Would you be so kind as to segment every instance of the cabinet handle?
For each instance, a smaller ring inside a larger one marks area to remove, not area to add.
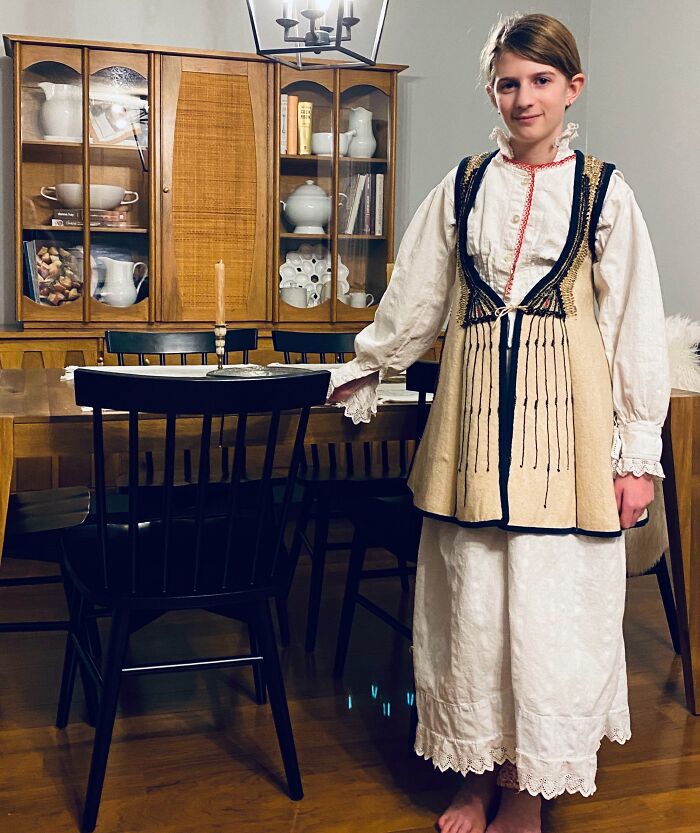
[[[163,189],[163,193],[169,193],[170,189],[170,186],[166,185],[164,185],[162,191]]]

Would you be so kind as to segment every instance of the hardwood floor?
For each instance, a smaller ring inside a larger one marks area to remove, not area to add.
[[[303,628],[308,572],[306,562],[297,577],[292,604],[293,646],[282,654],[305,792],[304,801],[292,803],[284,791],[283,773],[269,707],[253,704],[251,671],[224,671],[132,678],[125,683],[111,751],[98,831],[121,833],[399,833],[429,833],[460,778],[440,773],[409,751],[410,656],[407,642],[360,610],[357,615],[345,680],[337,684],[330,675],[346,562],[342,554],[331,556],[317,652],[308,657],[303,650]],[[700,829],[700,721],[685,711],[679,661],[671,647],[654,577],[630,579],[626,627],[633,739],[623,747],[605,741],[601,749],[597,792],[591,799],[565,795],[547,808],[544,830],[555,833],[697,833]],[[62,634],[0,635],[0,833],[76,832],[92,744],[92,731],[85,723],[79,685],[69,728],[59,732],[53,725],[64,638]],[[209,614],[176,614],[142,630],[132,641],[133,659],[188,657],[197,652],[214,656],[244,644],[245,634],[232,631],[232,623]],[[62,613],[59,587],[3,590],[0,603],[3,618]],[[386,601],[401,598],[397,580],[377,582],[376,595]],[[9,559],[3,565],[4,574],[20,573]]]

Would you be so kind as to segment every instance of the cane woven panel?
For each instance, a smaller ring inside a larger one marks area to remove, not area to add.
[[[265,207],[258,205],[258,172],[254,122],[247,76],[189,72],[181,74],[173,148],[173,234],[176,271],[182,320],[214,320],[214,263],[220,259],[226,263],[226,318],[253,319],[265,317],[265,275],[255,275],[260,259],[256,248],[265,237]]]

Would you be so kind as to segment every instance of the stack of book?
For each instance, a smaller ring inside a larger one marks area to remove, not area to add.
[[[127,211],[120,209],[108,210],[90,209],[90,227],[99,227],[126,228],[132,225],[129,221]],[[82,209],[56,208],[53,212],[51,226],[82,226],[84,221],[84,213]]]
[[[280,153],[284,155],[311,155],[311,143],[313,103],[306,101],[299,101],[298,96],[289,94],[282,94],[280,112]]]
[[[341,219],[340,228],[341,233],[379,236],[383,236],[384,190],[384,173],[362,173],[354,176],[348,183],[345,217]]]

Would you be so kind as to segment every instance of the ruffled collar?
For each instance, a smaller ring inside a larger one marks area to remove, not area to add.
[[[575,123],[568,123],[566,127],[554,141],[557,152],[554,161],[559,161],[571,155],[571,150],[569,146],[570,141],[578,136],[578,129],[579,125]],[[510,137],[502,128],[497,126],[492,131],[490,135],[490,139],[496,142],[501,153],[507,157],[513,159],[514,153],[510,143]]]

